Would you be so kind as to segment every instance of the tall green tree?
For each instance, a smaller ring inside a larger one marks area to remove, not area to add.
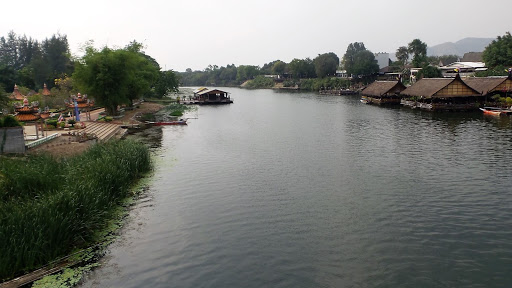
[[[408,49],[409,53],[413,55],[412,61],[412,65],[415,67],[424,67],[428,65],[427,52],[427,44],[423,42],[419,39],[415,39],[408,44]]]
[[[53,86],[54,79],[58,78],[66,74],[70,75],[73,71],[73,64],[71,60],[68,41],[66,35],[55,34],[51,37],[46,39],[42,42],[41,48],[44,60],[48,70],[49,70],[49,74],[45,82],[51,87]],[[42,86],[42,83],[38,83],[38,85]]]
[[[286,66],[287,65],[285,62],[278,60],[276,60],[271,69],[272,74],[281,75],[285,72]]]
[[[82,91],[94,97],[98,104],[104,106],[109,115],[115,115],[117,111],[117,105],[126,104],[130,105],[133,97],[130,93],[144,94],[150,87],[145,83],[138,83],[134,86],[133,81],[145,73],[153,74],[155,70],[155,66],[148,60],[136,52],[124,49],[113,50],[107,47],[99,51],[91,47],[87,47],[85,55],[77,63],[73,76],[74,82]]]
[[[354,56],[354,63],[351,70],[347,70],[348,74],[358,75],[362,75],[366,76],[374,74],[379,71],[379,67],[374,55],[370,50],[358,51]]]
[[[379,72],[379,67],[373,53],[365,48],[364,43],[360,42],[350,43],[345,54],[342,61],[344,69],[346,70],[349,75],[364,75],[366,76]]]
[[[315,67],[313,62],[314,61],[309,58],[301,59],[294,58],[288,65],[287,64],[289,71],[295,79],[306,78],[312,78],[316,77]]]
[[[139,99],[140,98],[153,87],[161,75],[159,74],[160,70],[160,66],[153,58],[148,55],[146,55],[142,49],[143,45],[135,41],[133,41],[124,48],[129,55],[131,60],[126,65],[133,65],[133,67],[127,67],[128,72],[130,79],[128,87],[128,94],[127,96],[129,100],[128,104],[131,105],[135,99]]]
[[[240,83],[244,81],[252,79],[257,76],[260,75],[260,70],[258,66],[246,65],[240,65],[237,70],[237,81]]]
[[[179,79],[178,75],[173,72],[172,70],[167,70],[169,71],[161,71],[159,74],[159,78],[158,80],[155,84],[154,91],[155,89],[155,95],[157,98],[161,98],[172,92],[178,92],[179,84]]]
[[[342,61],[343,67],[348,73],[353,74],[349,71],[352,71],[355,61],[356,54],[358,53],[366,50],[365,46],[363,42],[353,42],[355,43],[350,43],[347,48],[346,52],[342,58]]]
[[[323,78],[330,75],[335,75],[337,67],[339,66],[339,60],[338,56],[334,53],[332,52],[328,52],[330,53],[321,54],[319,55],[313,60],[317,77],[322,78]]]
[[[500,66],[508,67],[512,67],[512,37],[510,32],[506,32],[504,36],[499,36],[488,45],[483,52],[483,59],[487,67],[494,68]]]
[[[395,55],[397,59],[400,63],[402,67],[402,68],[406,65],[409,58],[409,52],[408,47],[404,46],[402,46],[398,48],[395,54]]]

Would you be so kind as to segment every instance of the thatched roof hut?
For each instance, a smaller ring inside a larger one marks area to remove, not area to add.
[[[399,81],[375,81],[363,90],[361,93],[363,96],[378,97],[384,96],[397,95],[407,88]]]
[[[481,96],[481,93],[471,87],[467,84],[457,75],[455,78],[424,78],[420,80],[400,93],[403,96],[425,98],[448,98],[471,97]]]

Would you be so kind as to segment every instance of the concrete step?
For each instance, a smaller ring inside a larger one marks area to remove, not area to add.
[[[98,138],[99,141],[106,141],[112,137],[114,135],[120,130],[120,126],[116,124],[111,123],[91,122],[86,122],[86,126],[85,131],[88,134],[95,134]]]

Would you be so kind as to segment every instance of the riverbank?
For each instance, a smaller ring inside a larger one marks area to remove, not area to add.
[[[59,258],[94,244],[98,239],[98,231],[104,231],[119,212],[120,205],[133,194],[130,187],[146,173],[151,170],[151,162],[148,148],[143,144],[133,141],[113,141],[103,144],[95,145],[80,155],[57,159],[47,154],[16,158],[3,158],[0,164],[0,218],[2,222],[0,226],[0,241],[2,248],[0,255],[0,280],[4,281],[31,271]]]
[[[288,90],[314,91],[318,91],[322,89],[333,89],[350,88],[351,84],[350,80],[343,79],[331,77],[321,78],[299,79],[288,79],[280,81],[277,81],[272,78],[266,78],[263,76],[258,76],[253,79],[245,81],[244,83],[240,85],[241,88],[256,89],[265,89]]]

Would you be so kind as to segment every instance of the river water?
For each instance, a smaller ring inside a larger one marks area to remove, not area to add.
[[[192,114],[187,127],[163,127],[160,147],[155,149],[155,174],[150,184],[150,191],[133,211],[120,237],[102,261],[102,266],[88,276],[83,287],[511,287],[512,281],[512,117],[489,117],[476,113],[433,113],[402,108],[385,108],[361,104],[355,96],[324,96],[313,93],[296,93],[226,88],[234,99],[234,105],[202,107]]]

